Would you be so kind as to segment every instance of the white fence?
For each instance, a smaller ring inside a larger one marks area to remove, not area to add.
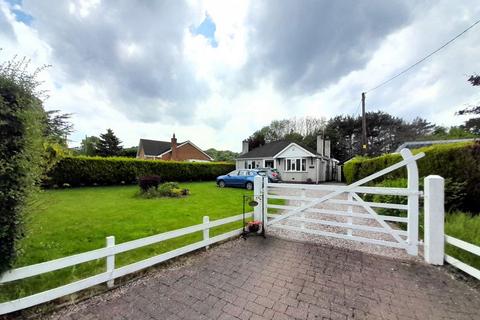
[[[106,237],[106,247],[50,261],[11,270],[3,274],[0,280],[0,284],[22,279],[42,274],[94,260],[105,258],[106,262],[105,272],[72,283],[22,298],[6,302],[0,303],[0,315],[23,309],[56,299],[88,288],[106,282],[108,287],[112,287],[115,279],[157,264],[173,258],[199,249],[241,234],[243,229],[234,230],[211,238],[209,234],[210,229],[216,227],[242,220],[244,215],[238,215],[209,222],[209,217],[205,216],[202,224],[192,226],[115,245],[115,237]],[[144,260],[115,269],[115,255],[118,254],[189,234],[203,231],[203,240]],[[247,213],[244,217],[251,217],[253,213]]]
[[[425,179],[425,260],[429,263],[437,265],[443,265],[444,261],[480,280],[480,270],[473,267],[449,255],[445,254],[445,243],[449,244],[464,250],[480,257],[480,247],[445,234],[444,229],[444,179],[439,176],[430,176]]]
[[[421,194],[419,190],[417,160],[425,155],[421,153],[413,156],[409,149],[405,149],[400,152],[404,160],[347,186],[337,185],[317,185],[269,183],[265,180],[262,187],[260,181],[255,184],[256,194],[263,194],[264,203],[263,212],[266,212],[268,220],[267,226],[284,229],[291,231],[350,240],[404,249],[411,255],[418,255],[418,224],[419,198]],[[400,168],[407,167],[408,184],[406,188],[366,187],[362,185]],[[381,203],[364,201],[358,193],[362,193],[401,196],[407,197],[407,204]],[[402,210],[407,212],[407,217],[380,215],[372,208],[384,208]],[[268,199],[281,199],[298,202],[296,204],[278,205],[268,203]],[[387,221],[407,223],[407,231],[393,228]],[[328,204],[347,205],[346,210],[332,210],[328,208]],[[308,190],[327,191],[327,195],[307,196]],[[340,232],[332,232],[325,228],[312,227],[315,225],[340,228]],[[300,195],[288,195],[282,194],[281,190],[300,191]],[[380,233],[388,235],[383,240],[367,233]],[[267,209],[278,209],[283,210],[282,214],[269,213]],[[356,230],[361,230],[366,236],[353,235]],[[365,219],[375,221],[369,224],[364,222]],[[334,216],[337,221],[332,221],[329,216]],[[301,227],[291,225],[301,223]],[[322,208],[315,207],[322,204]],[[305,217],[306,213],[310,217]]]

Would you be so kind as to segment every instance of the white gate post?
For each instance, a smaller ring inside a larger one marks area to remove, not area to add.
[[[409,192],[412,192],[408,197],[408,222],[407,231],[408,237],[407,242],[408,244],[407,253],[414,256],[418,255],[418,232],[419,224],[418,220],[419,210],[419,194],[418,196],[419,186],[418,168],[416,162],[417,161],[411,161],[406,165],[407,169],[408,186],[407,187]],[[413,156],[409,149],[402,149],[400,153],[405,161]]]
[[[261,221],[262,217],[262,214],[263,200],[261,196],[263,192],[263,183],[262,176],[258,175],[254,177],[254,200],[258,202],[258,205],[254,207],[253,219],[259,221]]]
[[[111,273],[112,275],[115,268],[115,256],[113,253],[112,255],[108,255],[106,258],[106,271]],[[111,247],[115,246],[115,237],[113,236],[109,236],[107,237],[106,238],[106,247]],[[111,289],[114,285],[114,280],[112,279],[108,281],[107,282],[107,287]]]
[[[444,178],[436,175],[430,175],[424,179],[424,189],[425,193],[424,202],[425,215],[424,220],[424,250],[425,262],[436,265],[443,265],[444,259],[444,248],[445,244],[444,225]]]

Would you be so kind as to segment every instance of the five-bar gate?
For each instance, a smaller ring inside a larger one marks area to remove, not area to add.
[[[322,236],[332,237],[404,249],[411,255],[418,255],[418,229],[419,195],[420,197],[418,170],[416,161],[424,156],[423,152],[413,156],[409,149],[403,149],[401,153],[403,160],[395,164],[347,186],[343,185],[321,185],[270,183],[264,178],[258,177],[255,184],[255,194],[263,196],[263,207],[255,208],[257,218],[264,212],[267,217],[266,228],[280,228],[295,232],[302,232]],[[408,182],[406,188],[380,187],[363,186],[367,183],[384,175],[406,166]],[[395,203],[384,203],[367,201],[359,194],[373,194],[398,196],[407,198],[407,204]],[[381,215],[376,212],[375,208],[395,209],[405,211],[405,215],[397,216]],[[407,231],[403,230],[388,223],[389,221],[407,223]],[[286,200],[287,204],[272,204],[271,199],[281,199]]]

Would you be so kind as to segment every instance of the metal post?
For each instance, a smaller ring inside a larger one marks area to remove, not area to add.
[[[209,228],[207,228],[203,230],[203,239],[207,244],[210,237],[209,236]],[[203,216],[203,224],[208,224],[209,222],[209,216]],[[209,245],[206,245],[205,248],[207,250],[209,249]]]
[[[424,228],[424,251],[425,261],[430,264],[439,265],[443,265],[444,261],[444,248],[445,244],[444,223],[444,180],[442,177],[435,175],[430,175],[424,179],[424,189],[425,193],[424,202],[425,215]]]
[[[262,180],[262,189],[261,208],[262,206],[261,213],[261,217],[260,221],[262,221],[262,233],[264,237],[265,235],[267,221],[268,207],[267,209],[268,201],[268,185],[269,181],[267,176],[264,176]]]
[[[111,280],[107,281],[107,287],[110,288],[114,287],[113,270],[114,272],[115,266],[115,256],[113,253],[112,255],[108,255],[106,258],[106,271],[111,273]],[[109,236],[107,237],[106,238],[106,247],[114,247],[115,245],[115,237],[113,236]]]

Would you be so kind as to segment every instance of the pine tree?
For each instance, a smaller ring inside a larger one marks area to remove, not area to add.
[[[119,155],[122,149],[121,142],[115,135],[111,129],[107,129],[106,133],[100,135],[100,139],[96,145],[96,154],[103,157],[115,156]]]

